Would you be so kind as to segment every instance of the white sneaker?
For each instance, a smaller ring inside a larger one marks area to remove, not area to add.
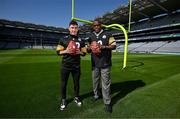
[[[66,108],[67,104],[66,100],[64,99],[61,100],[60,110],[64,110]]]
[[[77,105],[77,106],[81,106],[82,104],[81,100],[77,97],[76,98],[75,96],[74,101]]]

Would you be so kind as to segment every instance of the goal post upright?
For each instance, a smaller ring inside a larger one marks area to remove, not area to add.
[[[129,19],[128,28],[128,32],[132,31],[131,30],[131,20],[132,8],[132,0],[129,0]]]
[[[121,69],[127,68],[126,67],[127,65],[127,61],[128,47],[128,33],[129,32],[130,30],[131,14],[130,16],[131,12],[130,10],[129,15],[129,22],[128,31],[121,25],[120,24],[116,24],[106,25],[102,24],[103,27],[109,28],[122,31],[124,35],[125,39],[124,52],[124,53],[123,68]],[[75,10],[74,5],[74,0],[72,0],[72,18],[70,19],[81,22],[88,24],[92,24],[93,23],[92,21],[84,20],[79,18],[75,18],[74,13],[74,8]],[[129,3],[130,9],[131,11],[132,0],[129,0]]]
[[[74,17],[74,0],[72,0],[72,18],[71,18],[73,21]]]

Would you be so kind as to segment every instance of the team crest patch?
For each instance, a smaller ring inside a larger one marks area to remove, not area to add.
[[[103,35],[102,38],[105,39],[106,39],[106,35]]]

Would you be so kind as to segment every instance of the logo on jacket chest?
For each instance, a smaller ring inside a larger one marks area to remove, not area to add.
[[[104,35],[100,38],[105,39],[108,37],[105,35]],[[96,36],[97,39],[99,39],[99,36]]]

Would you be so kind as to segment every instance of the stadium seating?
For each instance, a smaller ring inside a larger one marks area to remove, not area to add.
[[[0,49],[4,49],[5,45],[6,47],[7,42],[3,41],[1,41],[0,44]]]
[[[149,28],[158,27],[160,26],[173,24],[180,23],[180,14],[172,14],[174,15],[166,16],[168,15],[164,16],[160,17],[161,18],[156,18],[151,20],[141,21],[143,22],[138,22],[135,24],[133,24],[131,30],[147,29]]]
[[[9,42],[3,47],[6,49],[18,49],[20,44],[17,42]]]
[[[26,49],[32,48],[32,44],[30,43],[21,43],[19,48],[22,48],[20,49],[25,48],[25,49],[28,48]]]
[[[180,14],[179,1],[174,2],[171,0],[154,1],[144,0],[132,0],[132,13],[131,30],[128,34],[129,40],[128,51],[134,53],[180,53],[180,22]],[[0,19],[0,49],[28,48],[47,49],[55,49],[56,46],[61,38],[68,34],[67,29],[48,26],[42,25],[38,25],[30,23],[26,23],[15,21],[4,20]],[[115,23],[122,24],[127,29],[128,24],[129,10],[129,5],[122,5],[112,12],[108,12],[101,16],[94,19],[99,19],[102,23],[107,25]],[[124,52],[124,34],[118,31],[108,29],[114,36],[118,46],[117,45],[116,51],[120,52]],[[80,35],[84,38],[86,37],[86,33],[91,31],[91,25],[87,24],[82,25],[84,26],[80,26]]]
[[[8,49],[27,48],[34,48],[38,49],[47,48],[54,49],[54,48],[58,43],[60,38],[65,37],[63,36],[67,34],[67,29],[61,28],[52,27],[48,26],[41,25],[37,25],[30,23],[26,23],[14,21],[12,21],[0,19],[0,49]],[[46,47],[43,47],[44,46]]]
[[[155,52],[164,53],[180,53],[180,40],[178,41],[172,41],[167,43],[161,47],[156,50],[155,51]]]
[[[136,49],[140,47],[146,43],[143,42],[139,42],[141,43],[132,43],[128,45],[128,49],[130,53],[132,50],[132,52]]]
[[[165,41],[149,42],[144,42],[136,43],[132,43],[128,45],[128,51],[131,53],[180,53],[180,40],[178,41]],[[122,44],[118,46],[117,49],[118,52],[124,52],[124,44],[123,46]]]

